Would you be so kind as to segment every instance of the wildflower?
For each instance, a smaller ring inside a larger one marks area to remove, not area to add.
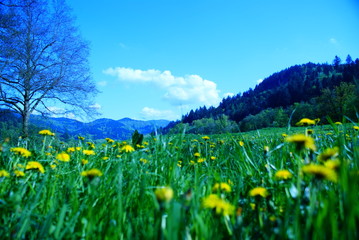
[[[227,183],[223,182],[221,183],[217,183],[213,186],[212,191],[214,192],[220,190],[220,191],[229,192],[227,193],[231,192],[231,186]]]
[[[210,159],[212,160],[216,160],[216,157],[215,156],[211,156]]]
[[[354,131],[355,130],[359,130],[359,126],[353,126]]]
[[[260,196],[264,198],[266,198],[269,194],[266,188],[262,187],[257,187],[252,189],[251,189],[249,193],[250,196],[253,197]]]
[[[0,170],[0,177],[9,177],[10,176],[9,172],[8,172],[5,170]]]
[[[79,141],[80,140],[84,140],[85,138],[81,136],[78,136]]]
[[[70,160],[70,155],[64,152],[57,154],[56,159],[63,162],[69,162]]]
[[[263,150],[265,154],[269,152],[270,149],[269,146],[264,146],[264,149]]]
[[[83,159],[82,158],[81,163],[84,165],[88,164],[89,161],[85,159]]]
[[[141,158],[140,161],[141,162],[145,164],[149,162],[148,161],[147,159]]]
[[[332,169],[325,166],[313,164],[309,164],[302,167],[302,172],[306,174],[314,175],[316,177],[320,179],[325,179],[333,182],[337,182],[337,176],[336,172]]]
[[[102,156],[102,160],[108,160],[110,158],[108,156],[104,156],[103,158]]]
[[[95,149],[95,144],[91,142],[87,142],[87,146],[88,145],[90,149]]]
[[[335,122],[334,124],[338,125],[342,125],[342,123],[340,122]]]
[[[95,177],[99,177],[103,175],[103,173],[98,169],[94,168],[86,171],[82,171],[81,174],[81,176],[87,177],[91,179]]]
[[[26,157],[26,158],[31,156],[31,152],[24,148],[18,147],[14,147],[16,148],[11,148],[10,151],[22,156],[22,157]]]
[[[182,167],[182,161],[178,161],[177,164],[178,167]]]
[[[201,163],[205,161],[207,159],[203,158],[198,158],[197,163]]]
[[[202,139],[205,140],[209,140],[211,138],[208,136],[203,136]]]
[[[195,154],[194,152],[194,157],[200,157],[202,155],[198,152],[196,152]]]
[[[288,135],[284,133],[283,132],[282,137],[286,138]]]
[[[239,144],[242,148],[244,146],[244,142],[243,141],[239,141]]]
[[[173,197],[174,192],[173,191],[171,187],[160,187],[155,190],[155,194],[156,198],[159,202],[169,202]]]
[[[53,133],[49,130],[45,129],[40,131],[39,132],[40,135],[44,135],[47,136],[45,135],[51,136],[55,136],[55,133]]]
[[[54,169],[58,166],[56,164],[50,164],[51,169]]]
[[[298,126],[305,126],[314,125],[318,123],[319,121],[319,119],[316,119],[312,120],[308,118],[304,118],[302,119],[298,122],[295,124]]]
[[[283,169],[282,170],[278,170],[275,174],[275,178],[280,180],[284,180],[292,178],[292,174],[287,170]]]
[[[339,148],[337,147],[333,147],[335,148],[329,148],[325,149],[322,153],[319,154],[317,158],[318,160],[319,161],[324,162],[328,160],[328,159],[335,158],[339,155]]]
[[[25,175],[24,171],[16,170],[15,169],[14,173],[16,177],[24,177]]]
[[[106,138],[104,139],[108,142],[106,143],[114,143],[114,140],[110,138]]]
[[[316,147],[314,143],[314,139],[308,136],[306,136],[303,134],[298,134],[294,135],[286,137],[286,142],[290,142],[295,143],[298,150],[303,149],[301,148],[306,148],[315,151],[316,149]]]
[[[336,170],[340,167],[340,160],[338,159],[332,159],[327,161],[324,163],[324,167],[325,166],[331,169]]]
[[[127,144],[125,145],[121,148],[122,153],[123,152],[129,153],[134,151],[136,150],[131,146],[132,145]]]
[[[95,154],[94,150],[83,150],[83,154],[88,156],[92,155],[96,155]]]
[[[25,169],[28,170],[33,170],[31,169],[37,170],[42,173],[46,172],[45,171],[44,168],[41,163],[40,163],[36,161],[29,161],[26,166]]]
[[[235,211],[235,207],[231,204],[223,199],[221,199],[218,195],[214,194],[210,194],[210,195],[203,199],[202,204],[203,207],[206,208],[215,209],[215,210],[218,215],[228,216],[229,215],[233,215]]]
[[[75,147],[69,147],[67,150],[67,152],[72,153],[70,152],[75,152]]]

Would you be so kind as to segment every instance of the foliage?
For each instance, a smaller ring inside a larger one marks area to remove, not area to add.
[[[101,144],[95,144],[83,138],[70,142],[59,142],[56,136],[39,134],[40,140],[20,140],[15,145],[5,141],[0,144],[0,235],[5,239],[201,239],[358,239],[359,209],[357,202],[359,195],[359,127],[352,124],[334,124],[326,126],[313,126],[309,136],[308,128],[294,127],[289,130],[276,128],[244,133],[203,136],[181,134],[147,137],[136,151],[126,142],[118,142],[108,139]],[[28,149],[32,153],[25,156],[17,154]]]

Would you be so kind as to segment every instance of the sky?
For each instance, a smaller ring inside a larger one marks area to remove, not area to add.
[[[337,54],[344,62],[349,53],[353,59],[359,58],[359,0],[180,0],[67,0],[67,4],[72,8],[81,36],[90,43],[90,65],[93,78],[100,92],[94,100],[96,108],[100,114],[97,118],[110,118],[116,120],[126,117],[141,120],[163,119],[176,120],[191,110],[204,106],[217,106],[223,98],[241,93],[253,88],[265,78],[288,67],[309,62],[318,63],[331,63]]]

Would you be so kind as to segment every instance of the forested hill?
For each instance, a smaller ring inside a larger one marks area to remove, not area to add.
[[[341,120],[344,115],[350,117],[355,117],[355,106],[358,106],[359,59],[353,61],[349,55],[343,65],[340,58],[336,56],[332,64],[315,64],[310,62],[306,64],[293,66],[279,72],[273,74],[265,79],[258,85],[254,89],[250,89],[242,94],[238,94],[232,97],[228,97],[222,100],[218,107],[212,107],[208,108],[204,107],[194,110],[183,116],[180,122],[170,124],[172,126],[180,124],[187,124],[188,129],[196,125],[197,129],[192,132],[202,132],[197,128],[202,126],[200,121],[215,124],[214,120],[220,120],[223,126],[223,121],[227,121],[226,126],[230,125],[229,131],[234,131],[239,130],[243,131],[274,126],[284,126],[288,123],[289,117],[295,108],[296,110],[293,116],[293,122],[302,117],[322,118],[324,121],[327,115],[334,120]]]

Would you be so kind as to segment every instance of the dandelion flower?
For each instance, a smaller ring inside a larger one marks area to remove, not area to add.
[[[260,196],[264,198],[266,198],[269,194],[266,188],[262,187],[257,187],[252,189],[251,189],[249,193],[249,196],[253,197]]]
[[[235,207],[231,204],[223,199],[221,199],[218,195],[214,194],[210,194],[210,195],[203,199],[202,204],[203,207],[206,208],[215,209],[216,213],[216,214],[225,216],[232,215],[233,215],[235,211]]]
[[[239,141],[239,144],[242,148],[244,146],[244,142],[243,141]]]
[[[353,126],[354,131],[355,130],[359,130],[359,126]]]
[[[203,136],[202,139],[205,140],[209,140],[211,138],[208,136]]]
[[[132,145],[127,144],[125,145],[121,148],[122,153],[123,152],[129,153],[134,151],[136,150],[131,146]]]
[[[8,172],[5,170],[0,170],[0,177],[9,177],[10,176],[9,172]]]
[[[44,135],[47,136],[45,135],[51,136],[55,136],[55,133],[53,133],[49,130],[45,129],[40,131],[39,132],[40,135]]]
[[[336,158],[339,154],[339,148],[337,147],[333,147],[335,148],[328,148],[323,151],[323,152],[318,155],[318,158],[317,156],[318,161],[324,162],[332,158]]]
[[[46,172],[45,171],[44,168],[41,163],[40,163],[36,161],[29,161],[26,166],[25,169],[28,170],[33,170],[31,169],[37,170],[42,173]]]
[[[216,157],[215,156],[211,156],[210,159],[212,160],[216,160]]]
[[[63,162],[69,162],[70,160],[70,155],[64,152],[57,154],[56,159]]]
[[[107,142],[108,143],[114,143],[115,141],[113,139],[109,138],[105,138],[105,139]]]
[[[95,154],[94,150],[83,150],[83,154],[88,156],[92,155],[96,155]]]
[[[340,122],[335,122],[334,124],[338,125],[342,125],[342,123]]]
[[[294,135],[286,137],[285,141],[288,142],[294,143],[299,151],[301,149],[303,148],[306,148],[315,151],[316,149],[316,147],[314,143],[314,139],[308,136],[306,136],[303,134],[297,134],[295,135]]]
[[[169,202],[173,197],[174,193],[171,187],[160,187],[155,190],[155,194],[156,198],[159,202]]]
[[[295,124],[298,126],[305,126],[314,125],[318,123],[319,121],[319,119],[316,119],[312,120],[308,118],[304,118],[302,119],[298,122]]]
[[[309,164],[302,167],[302,172],[306,174],[312,175],[320,179],[325,179],[333,182],[337,182],[337,177],[338,179],[337,173],[332,169],[328,167],[320,165],[313,164]]]
[[[200,163],[205,162],[206,159],[204,158],[198,158],[197,163]]]
[[[196,152],[195,154],[194,152],[194,157],[200,157],[202,155],[198,152]]]
[[[16,148],[11,148],[10,151],[15,153],[23,157],[27,157],[26,158],[31,156],[31,152],[24,148],[20,147],[14,147]]]
[[[287,170],[283,169],[282,170],[278,170],[275,174],[275,178],[279,180],[284,180],[292,178],[292,174]]]
[[[88,164],[89,161],[85,159],[83,159],[82,158],[81,163],[84,165]]]
[[[331,159],[327,161],[324,163],[324,167],[325,166],[331,169],[336,170],[340,167],[340,160],[338,159]]]
[[[14,173],[16,177],[24,177],[25,175],[24,171],[16,170],[15,169]]]
[[[81,174],[81,176],[87,177],[91,179],[91,178],[98,177],[102,176],[104,174],[98,169],[94,168],[86,171],[82,171]]]
[[[231,192],[231,186],[227,183],[223,182],[221,183],[217,183],[213,186],[212,191],[215,192],[219,190],[221,191],[228,192],[228,193]]]

